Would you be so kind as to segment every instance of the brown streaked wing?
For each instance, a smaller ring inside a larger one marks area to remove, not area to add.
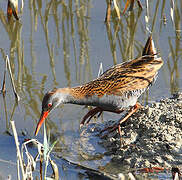
[[[153,56],[144,56],[139,58],[138,58],[127,63],[121,64],[115,69],[114,67],[104,73],[101,78],[107,77],[108,76],[112,80],[114,84],[112,89],[108,89],[107,94],[111,94],[122,95],[124,92],[136,90],[146,88],[152,83],[154,76],[155,78],[156,73],[160,68],[162,66],[163,62],[161,58],[156,58],[155,60]]]
[[[141,57],[125,63],[116,65],[109,69],[105,72],[98,78],[90,82],[78,87],[76,87],[75,86],[73,95],[81,98],[87,96],[98,95],[98,97],[102,97],[105,94],[112,94],[120,96],[122,96],[124,92],[131,91],[146,88],[151,84],[158,70],[162,66],[163,62],[161,58],[158,58],[154,59],[154,56],[143,56]]]

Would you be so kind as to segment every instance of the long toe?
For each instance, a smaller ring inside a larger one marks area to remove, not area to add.
[[[117,124],[110,126],[109,126],[105,128],[100,131],[100,134],[102,134],[106,131],[108,131],[104,134],[107,135],[117,129],[119,129],[117,128],[121,125],[117,123]]]
[[[115,127],[112,127],[111,129],[107,128],[107,131],[104,129],[105,131],[102,130],[102,132],[100,132],[100,137],[103,138],[107,137],[110,134],[110,136],[115,136],[118,133],[116,132],[116,134],[112,134],[112,132],[116,131],[118,129],[118,126]],[[106,132],[105,131],[106,131]],[[105,133],[104,132],[105,132]]]

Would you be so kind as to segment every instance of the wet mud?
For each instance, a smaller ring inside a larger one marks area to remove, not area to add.
[[[180,166],[182,163],[182,98],[182,93],[178,93],[169,98],[163,99],[159,101],[143,107],[130,118],[127,121],[121,128],[122,132],[121,140],[117,132],[114,132],[103,138],[100,143],[106,150],[105,155],[108,155],[112,157],[112,161],[118,162],[121,165],[123,165],[128,168],[137,168],[157,166],[168,168],[174,166]],[[105,127],[112,123],[112,121],[106,121]]]

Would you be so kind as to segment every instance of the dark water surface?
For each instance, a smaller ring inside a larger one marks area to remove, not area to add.
[[[1,34],[0,43],[1,52],[0,55],[0,79],[2,85],[4,66],[4,54],[9,56],[17,91],[21,99],[18,105],[16,106],[9,76],[7,76],[6,92],[6,97],[0,96],[0,123],[0,133],[2,134],[6,131],[10,131],[9,121],[14,120],[16,124],[18,134],[21,135],[24,131],[28,137],[33,137],[36,125],[40,115],[41,104],[44,93],[55,87],[65,87],[78,85],[97,77],[101,61],[105,70],[113,65],[141,55],[142,49],[148,37],[149,33],[146,29],[147,26],[153,33],[153,38],[158,51],[164,60],[164,64],[159,73],[158,78],[155,84],[141,99],[141,104],[146,104],[163,97],[167,97],[174,92],[182,90],[182,48],[181,44],[182,40],[181,34],[182,4],[180,0],[176,0],[174,6],[174,21],[172,21],[170,14],[171,9],[170,1],[160,0],[161,1],[149,0],[149,20],[148,25],[145,20],[146,10],[145,5],[145,1],[142,1],[144,9],[140,12],[136,4],[133,12],[128,12],[118,21],[113,10],[110,26],[104,23],[106,4],[105,0],[93,1],[74,1],[68,0],[62,1],[50,0],[44,1],[38,0],[36,1],[30,0],[24,2],[24,8],[19,22],[14,21],[8,24],[6,17],[6,1],[0,1],[0,30]],[[88,110],[82,106],[70,105],[63,105],[52,112],[46,122],[47,127],[51,130],[51,137],[58,137],[59,141],[56,147],[56,151],[63,157],[68,160],[96,169],[100,169],[110,173],[119,173],[123,168],[119,168],[110,162],[111,157],[104,155],[105,149],[99,145],[100,139],[88,131],[85,136],[79,129],[79,124],[82,118]],[[108,113],[104,113],[103,120],[115,118],[115,115]],[[84,178],[77,171],[72,179],[80,179]],[[38,135],[38,139],[42,141],[43,127]],[[10,146],[15,152],[15,144],[9,143],[13,146],[7,145],[7,150]],[[124,1],[118,2],[123,11],[124,5]],[[0,149],[0,158],[4,159],[2,154]],[[15,153],[13,162],[17,162]],[[2,162],[0,166],[6,167]],[[4,147],[7,143],[1,143]],[[101,122],[100,118],[99,120],[94,122]],[[8,150],[7,158],[10,154]],[[91,129],[92,124],[88,127]],[[9,139],[4,136],[0,137]],[[67,178],[64,173],[64,178]]]

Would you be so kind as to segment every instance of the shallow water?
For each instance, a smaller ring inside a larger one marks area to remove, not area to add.
[[[111,23],[107,26],[104,22],[106,7],[106,2],[102,0],[98,1],[34,1],[30,0],[24,2],[24,7],[23,11],[20,15],[20,22],[15,21],[8,24],[6,17],[6,1],[0,1],[0,29],[1,33],[0,44],[1,51],[0,56],[2,60],[0,63],[0,80],[3,81],[4,61],[4,57],[7,53],[9,57],[17,91],[21,99],[17,106],[16,105],[9,77],[6,78],[6,88],[7,92],[5,98],[1,95],[0,100],[1,105],[0,112],[1,123],[0,132],[2,134],[6,131],[11,131],[9,124],[9,120],[14,120],[16,125],[19,136],[24,132],[29,137],[33,137],[36,125],[40,115],[41,103],[44,93],[55,87],[65,87],[78,85],[97,77],[101,61],[105,70],[115,64],[131,59],[140,55],[149,33],[146,29],[147,26],[153,33],[153,38],[158,51],[164,61],[164,65],[159,72],[157,81],[149,91],[142,96],[140,100],[142,104],[146,104],[158,99],[169,96],[173,93],[182,89],[182,76],[181,71],[182,65],[181,56],[182,58],[181,33],[182,4],[180,0],[175,0],[174,13],[174,21],[172,21],[170,14],[170,1],[155,1],[153,0],[149,2],[149,11],[150,17],[147,25],[145,18],[146,13],[145,2],[142,1],[144,10],[140,12],[136,4],[133,12],[128,12],[118,21],[113,10]],[[92,124],[82,132],[78,129],[81,119],[88,110],[82,106],[70,105],[63,105],[51,113],[46,123],[47,127],[51,130],[51,137],[59,137],[59,142],[55,149],[60,155],[68,160],[96,169],[101,169],[111,173],[117,173],[121,171],[111,163],[110,156],[104,156],[104,148],[99,145],[100,138],[94,135],[88,130],[92,129]],[[109,113],[104,113],[104,117],[94,122],[120,117]],[[42,141],[42,128],[37,138]],[[122,10],[124,6],[123,1],[119,4]],[[74,178],[82,178],[76,175]],[[166,16],[166,22],[163,20]],[[3,159],[1,153],[0,154],[1,159]]]

